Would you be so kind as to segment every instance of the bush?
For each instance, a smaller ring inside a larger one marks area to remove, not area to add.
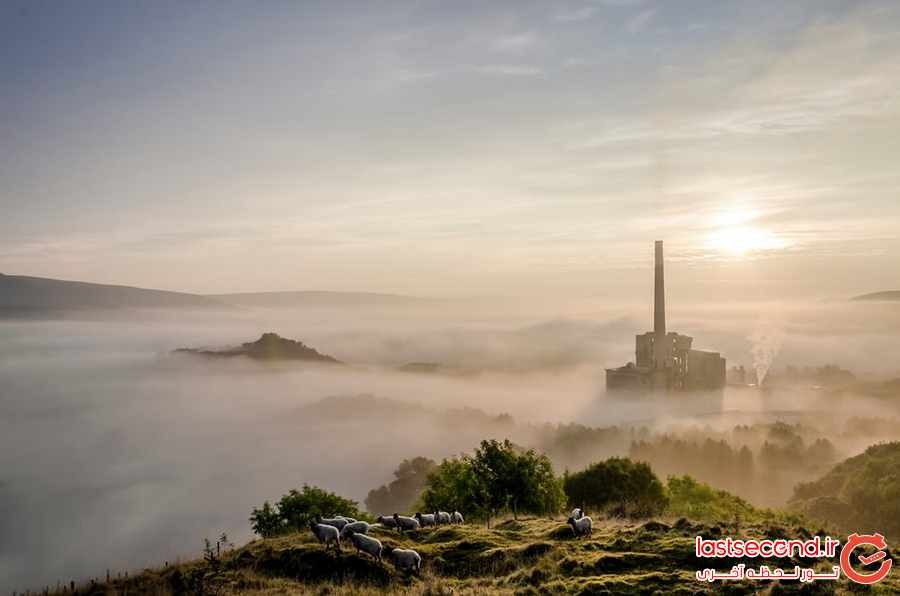
[[[254,508],[250,517],[251,526],[254,532],[263,538],[293,531],[304,530],[316,515],[326,516],[341,515],[357,518],[362,516],[356,502],[314,486],[304,485],[300,491],[293,489],[279,500],[274,507],[267,501],[259,508]]]
[[[722,520],[743,519],[747,520],[757,517],[759,513],[754,507],[742,499],[723,490],[715,489],[688,476],[673,476],[668,479],[667,486],[668,502],[667,513],[676,516],[713,522]]]
[[[422,507],[427,511],[441,509],[462,511],[469,517],[485,519],[489,522],[491,518],[504,511],[511,511],[516,518],[519,513],[546,515],[556,513],[561,509],[565,498],[560,480],[554,473],[549,458],[532,450],[520,450],[509,441],[484,440],[473,456],[444,460],[438,468],[430,474],[420,500]]]
[[[580,472],[565,476],[563,482],[566,497],[570,506],[605,511],[614,515],[633,517],[647,517],[659,514],[666,507],[667,501],[663,485],[647,464],[624,458],[615,457],[592,465]]]

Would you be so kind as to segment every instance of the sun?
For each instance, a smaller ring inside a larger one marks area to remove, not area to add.
[[[788,244],[785,240],[769,230],[754,224],[754,220],[758,218],[760,214],[744,209],[734,209],[716,215],[713,219],[713,229],[707,234],[705,246],[710,250],[738,257],[746,256],[755,252],[779,250],[786,248]]]

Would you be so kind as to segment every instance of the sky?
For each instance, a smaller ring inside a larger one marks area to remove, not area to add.
[[[6,0],[0,11],[0,272],[205,293],[307,289],[386,292],[436,296],[493,295],[632,295],[646,288],[653,239],[666,240],[670,286],[684,298],[837,298],[900,286],[900,4],[895,2],[570,0],[351,2],[55,2]]]

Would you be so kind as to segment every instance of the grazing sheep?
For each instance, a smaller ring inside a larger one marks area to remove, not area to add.
[[[413,531],[419,529],[420,525],[419,521],[414,518],[399,515],[395,513],[393,517],[398,531],[401,532],[409,530]]]
[[[432,526],[436,525],[436,516],[433,514],[424,514],[424,515],[419,512],[417,512],[414,516],[419,523],[422,527]]]
[[[349,533],[350,540],[356,548],[358,554],[363,552],[373,557],[377,562],[381,563],[382,559],[383,547],[381,542],[377,539],[362,533],[357,533],[351,530]]]
[[[452,515],[452,523],[457,524],[462,524],[464,523],[464,519],[462,514],[458,511],[454,511]]]
[[[348,522],[349,523],[353,523],[357,521],[359,521],[354,518],[341,515],[335,515],[334,514],[333,519],[342,519]]]
[[[338,529],[332,526],[314,522],[310,522],[310,528],[312,532],[321,544],[325,545],[325,549],[327,552],[329,543],[333,543],[339,552],[341,549],[340,537]]]
[[[409,549],[392,548],[388,553],[394,564],[399,569],[413,571],[417,571],[421,569],[421,556],[416,551]]]
[[[347,520],[343,518],[323,518],[317,514],[315,518],[316,523],[324,525],[328,525],[334,527],[339,531],[343,529],[343,527],[347,525]]]
[[[392,528],[396,527],[396,522],[393,516],[378,516],[376,519],[377,522],[385,527]]]
[[[364,521],[354,521],[344,526],[340,533],[342,538],[354,534],[367,534],[372,525]]]
[[[571,513],[571,517],[576,520],[580,519],[584,516],[583,509],[581,508],[574,508]]]
[[[571,517],[568,518],[567,522],[572,528],[575,536],[592,535],[592,520],[589,516],[585,516],[578,519]]]
[[[437,525],[450,524],[451,522],[451,515],[447,512],[441,511],[437,511],[433,513]]]

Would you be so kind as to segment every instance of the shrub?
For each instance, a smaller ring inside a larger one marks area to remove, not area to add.
[[[357,518],[362,516],[356,502],[314,486],[304,485],[300,491],[293,489],[279,500],[273,508],[267,500],[261,508],[254,508],[250,517],[251,526],[254,532],[262,537],[271,537],[282,533],[304,529],[316,515],[328,516],[341,515]]]
[[[584,470],[564,477],[563,483],[568,505],[606,511],[614,515],[634,517],[646,517],[659,514],[666,506],[667,501],[663,485],[646,463],[634,462],[630,459],[614,457],[599,463],[593,464]]]
[[[420,501],[426,511],[438,509],[465,511],[467,516],[485,519],[489,522],[491,518],[504,511],[511,511],[516,518],[520,512],[544,515],[559,512],[565,499],[560,479],[555,475],[549,458],[532,450],[520,450],[509,441],[484,440],[473,456],[445,460],[429,477]]]
[[[708,521],[755,518],[758,514],[757,510],[751,505],[742,499],[723,490],[715,489],[688,476],[673,476],[668,479],[667,486],[668,502],[667,513],[676,516]]]

